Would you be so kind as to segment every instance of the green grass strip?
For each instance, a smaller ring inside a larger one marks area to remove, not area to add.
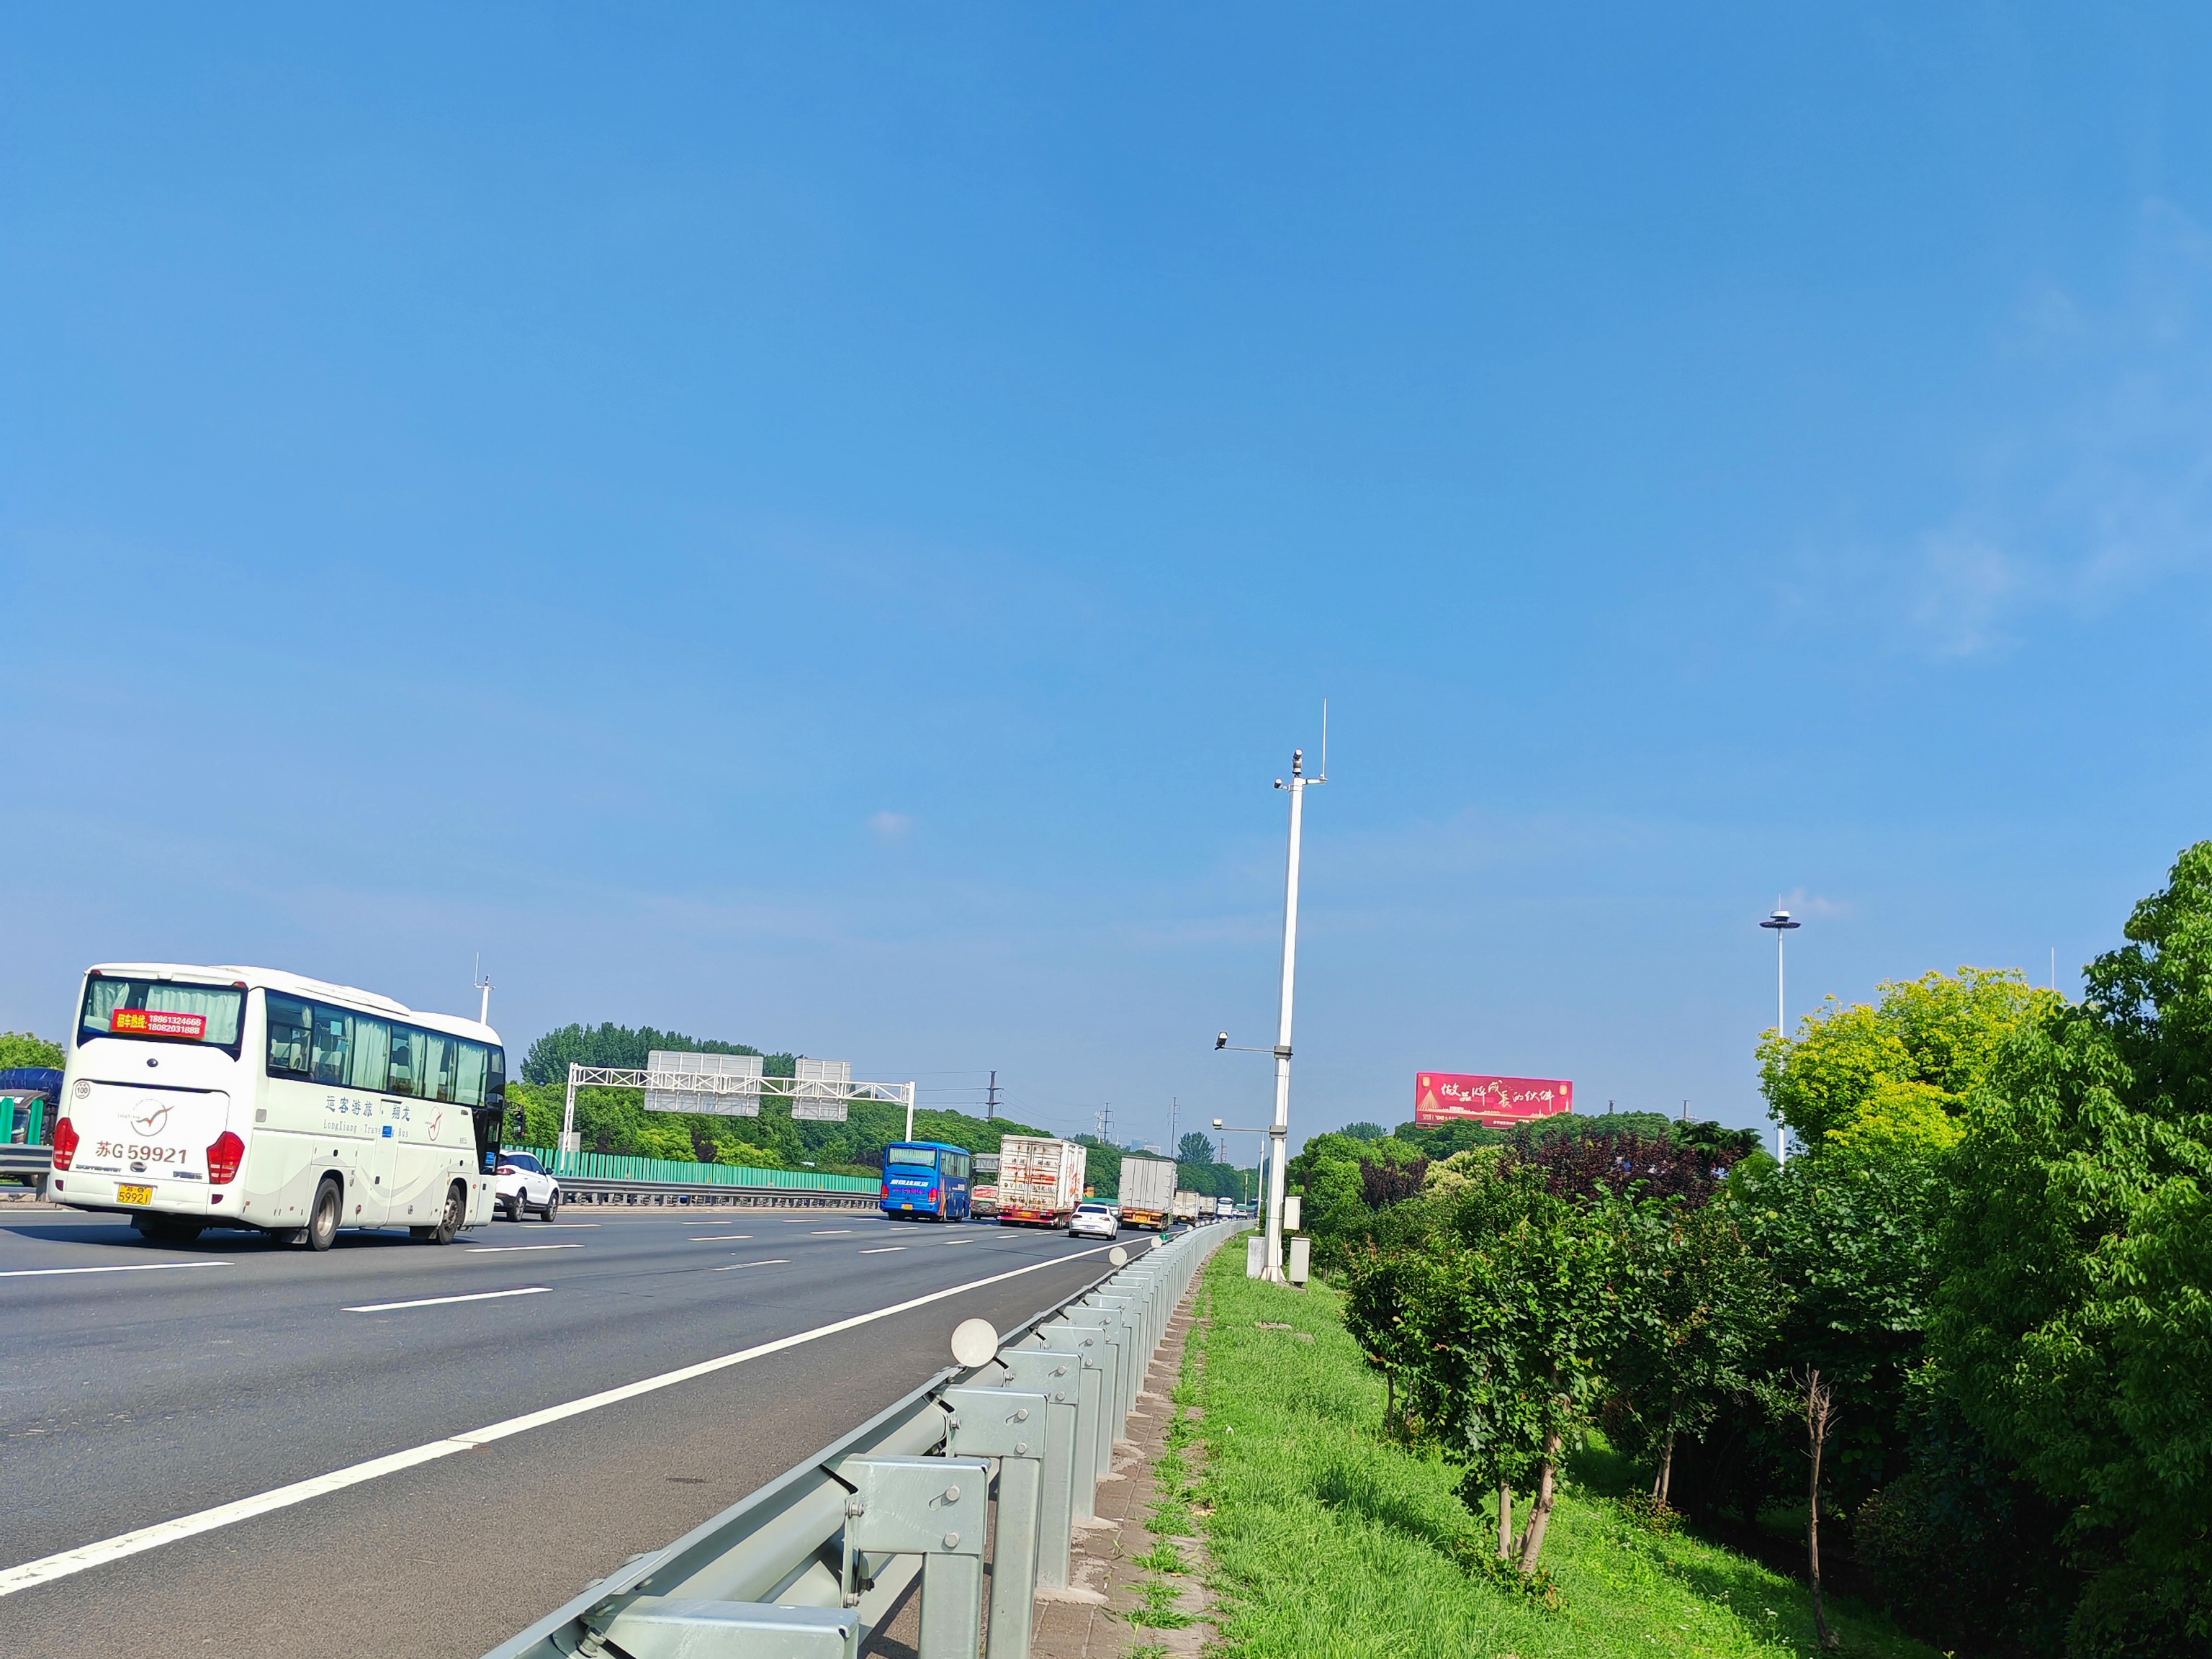
[[[1800,1585],[1735,1553],[1682,1533],[1656,1534],[1598,1487],[1614,1459],[1584,1458],[1558,1502],[1543,1558],[1557,1589],[1556,1606],[1533,1600],[1455,1559],[1495,1540],[1495,1526],[1469,1513],[1452,1494],[1453,1471],[1380,1437],[1384,1390],[1341,1326],[1339,1297],[1319,1284],[1304,1292],[1245,1279],[1243,1249],[1220,1251],[1206,1272],[1198,1311],[1212,1322],[1194,1330],[1177,1402],[1202,1408],[1189,1436],[1205,1443],[1204,1471],[1188,1500],[1164,1505],[1204,1529],[1214,1564],[1215,1614],[1226,1652],[1249,1659],[1578,1659],[1661,1654],[1771,1659],[1815,1652],[1809,1601]],[[1879,1613],[1832,1597],[1829,1614],[1848,1654],[1893,1659],[1936,1659],[1934,1650],[1903,1635]]]

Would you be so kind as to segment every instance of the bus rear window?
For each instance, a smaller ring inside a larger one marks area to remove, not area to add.
[[[884,1158],[886,1166],[933,1170],[939,1166],[936,1149],[921,1146],[895,1145],[887,1148]]]
[[[103,976],[88,980],[80,1018],[79,1043],[95,1038],[121,1037],[137,1040],[194,1043],[223,1048],[237,1054],[246,995],[243,988]]]

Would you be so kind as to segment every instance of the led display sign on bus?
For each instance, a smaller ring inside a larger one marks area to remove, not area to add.
[[[1426,1072],[1417,1073],[1415,1121],[1428,1125],[1473,1121],[1499,1127],[1572,1111],[1573,1084],[1568,1080]]]

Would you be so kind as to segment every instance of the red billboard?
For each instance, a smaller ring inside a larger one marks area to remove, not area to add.
[[[1568,1080],[1422,1072],[1417,1074],[1415,1121],[1419,1124],[1439,1124],[1474,1120],[1498,1127],[1572,1111],[1573,1084]]]

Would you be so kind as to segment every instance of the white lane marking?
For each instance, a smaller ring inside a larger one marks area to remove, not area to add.
[[[866,1254],[893,1253],[904,1250],[909,1247],[896,1246],[892,1247],[879,1247],[863,1249],[858,1253]]]
[[[469,1247],[469,1253],[510,1253],[524,1251],[583,1248],[581,1242],[574,1242],[498,1247]]]
[[[18,1270],[0,1271],[0,1277],[44,1276],[68,1274],[226,1267],[235,1264],[222,1261],[195,1261]]]
[[[812,1236],[822,1237],[842,1236],[850,1236],[854,1230],[823,1230],[816,1231]]]
[[[187,1538],[548,1425],[864,1326],[959,1295],[1098,1253],[1103,1246],[983,1278],[492,1425],[464,1434],[429,1443],[0,1571],[0,1597]]]
[[[749,1242],[753,1237],[750,1235],[695,1235],[691,1242],[726,1242],[744,1240]]]
[[[595,1229],[605,1224],[595,1223],[565,1223],[550,1222],[539,1224],[540,1226],[555,1229]]]
[[[978,1241],[972,1239],[956,1239],[946,1243],[945,1247],[949,1248],[974,1243]]]
[[[376,1312],[550,1292],[550,1287],[528,1287],[496,1291],[441,1297],[374,1304],[365,1304],[342,1308],[343,1311],[359,1313]]]
[[[773,1265],[790,1265],[788,1259],[769,1259],[759,1261],[732,1264],[710,1269],[716,1272],[729,1271],[757,1266]]]

